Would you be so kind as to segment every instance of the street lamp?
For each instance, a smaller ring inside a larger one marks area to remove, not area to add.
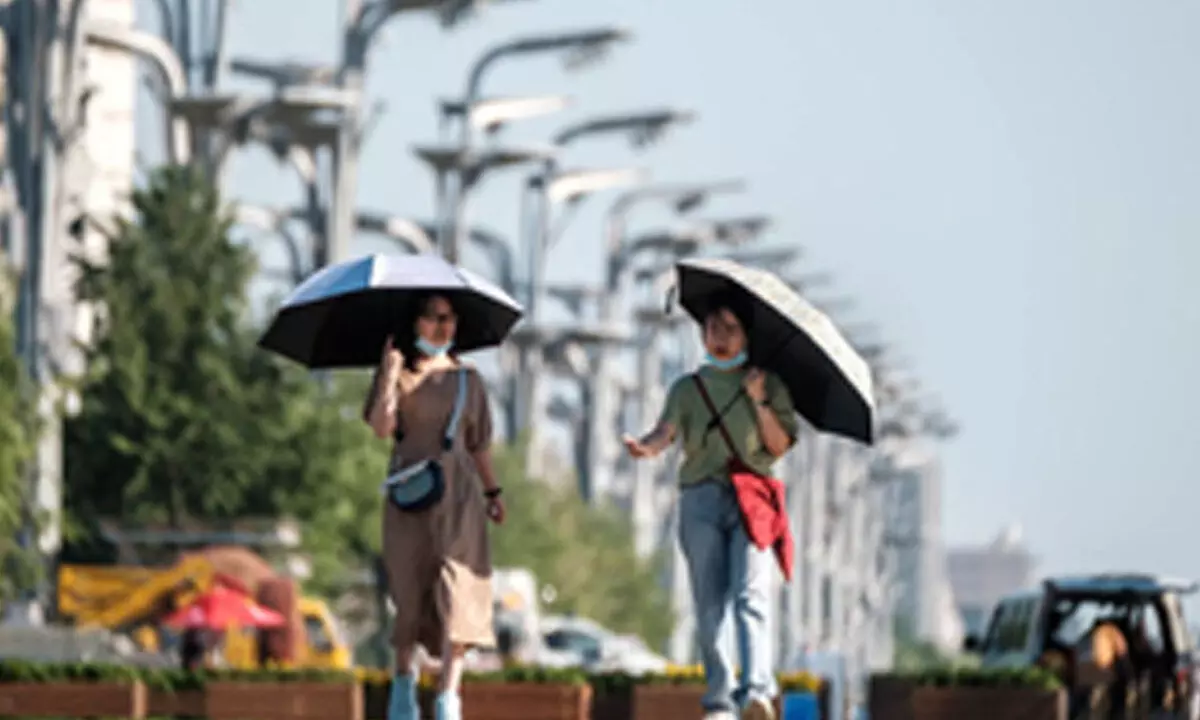
[[[437,178],[439,206],[444,203],[446,178],[452,174],[457,180],[453,201],[453,208],[450,214],[461,219],[461,207],[469,190],[479,183],[484,175],[493,170],[508,168],[527,163],[545,160],[553,155],[553,149],[546,147],[492,147],[475,150],[464,147],[419,146],[414,149],[418,157],[432,168]],[[438,244],[445,257],[452,263],[458,263],[461,247],[460,236],[456,233],[438,232]]]
[[[629,335],[607,326],[581,326],[557,329],[523,324],[509,336],[528,369],[520,375],[538,374],[548,362],[550,369],[567,370],[566,374],[580,383],[582,403],[587,410],[588,436],[580,439],[585,445],[583,452],[590,455],[590,443],[594,433],[591,428],[596,416],[590,411],[594,397],[588,381],[592,377],[593,355],[587,348],[602,350],[610,346],[629,343]],[[523,427],[530,433],[526,459],[526,471],[535,478],[541,474],[540,409],[538,394],[541,385],[525,378],[517,398],[517,427]],[[578,469],[583,497],[590,500],[592,484],[590,477],[593,466],[589,463],[582,463]]]
[[[88,42],[102,46],[122,50],[139,56],[150,61],[157,70],[163,83],[172,98],[183,98],[187,93],[187,81],[181,62],[171,46],[160,38],[148,33],[131,29],[118,24],[98,21],[87,21],[80,26]],[[189,162],[192,142],[189,127],[183,120],[172,118],[170,106],[164,108],[168,129],[168,157],[174,165]],[[69,102],[74,102],[73,84],[76,72],[68,67],[66,96]],[[76,0],[72,10],[82,7],[83,0]]]
[[[333,263],[346,259],[355,224],[355,200],[357,196],[358,164],[362,139],[361,124],[361,101],[368,50],[373,39],[383,26],[393,15],[415,11],[436,11],[444,28],[454,28],[486,3],[480,0],[344,0],[343,5],[341,62],[334,75],[334,84],[354,100],[342,109],[338,122],[331,172],[328,231],[329,258]]]
[[[469,111],[480,101],[483,78],[496,63],[505,58],[560,52],[568,52],[569,65],[579,66],[579,60],[598,60],[613,44],[629,39],[630,35],[626,30],[608,27],[581,31],[525,37],[505,42],[490,49],[477,59],[469,71],[461,105]],[[457,237],[463,224],[466,207],[464,194],[469,184],[459,180],[454,191],[454,198],[444,213],[445,233],[439,238],[443,247],[453,248],[459,244]],[[472,147],[474,125],[468,121],[460,124],[460,149],[465,151]]]
[[[527,37],[509,41],[491,48],[475,61],[469,72],[463,97],[465,106],[472,107],[480,97],[482,81],[486,73],[498,61],[509,57],[567,51],[570,66],[579,67],[579,59],[599,60],[614,43],[630,39],[631,35],[628,31],[616,28],[600,28],[589,30]],[[464,124],[462,131],[463,145],[470,146],[470,125]]]

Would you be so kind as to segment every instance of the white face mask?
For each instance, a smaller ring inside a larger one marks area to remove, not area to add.
[[[732,370],[745,364],[748,358],[748,353],[744,350],[728,360],[722,360],[717,358],[710,354],[706,354],[706,363],[720,370]]]
[[[423,337],[418,337],[415,343],[417,349],[423,354],[428,357],[441,357],[447,354],[453,348],[453,339],[440,346],[436,346],[432,344]]]

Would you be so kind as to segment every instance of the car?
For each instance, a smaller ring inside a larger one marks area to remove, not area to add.
[[[984,637],[967,637],[966,650],[979,654],[984,668],[1045,667],[1059,674],[1071,691],[1073,714],[1099,684],[1120,693],[1120,688],[1137,686],[1148,689],[1152,710],[1186,720],[1200,720],[1200,686],[1196,650],[1182,611],[1182,597],[1196,591],[1197,584],[1142,574],[1107,574],[1047,578],[1039,588],[1005,596],[993,611]]]
[[[616,634],[587,618],[568,616],[548,616],[543,618],[541,627],[545,644],[553,650],[571,654],[576,658],[576,664],[591,671],[605,672],[618,671],[634,675],[665,672],[669,664],[666,659],[652,652],[639,637]]]

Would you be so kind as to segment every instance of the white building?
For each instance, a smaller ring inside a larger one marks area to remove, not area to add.
[[[955,609],[954,596],[949,577],[945,547],[942,537],[942,464],[929,440],[907,440],[909,447],[899,456],[892,480],[885,489],[885,506],[888,512],[886,538],[892,549],[895,609],[895,618],[916,638],[951,652],[961,648],[964,632],[960,618]]]
[[[950,580],[957,602],[957,609],[969,633],[979,635],[983,633],[991,613],[998,601],[1006,594],[1032,587],[1036,581],[1036,559],[1023,544],[1019,525],[1006,528],[993,542],[982,546],[953,548],[948,554]]]

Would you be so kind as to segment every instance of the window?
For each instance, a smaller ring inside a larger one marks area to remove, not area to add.
[[[546,645],[551,649],[558,651],[568,652],[576,654],[586,662],[598,661],[601,657],[601,649],[599,641],[592,636],[579,632],[568,630],[556,630],[546,634],[544,638]]]
[[[316,615],[305,615],[303,619],[305,630],[309,645],[317,652],[322,653],[330,653],[334,648],[334,644],[326,629],[321,617]]]
[[[1037,599],[1005,601],[994,612],[984,649],[987,654],[997,654],[1021,652],[1027,648],[1029,635],[1035,618]]]

